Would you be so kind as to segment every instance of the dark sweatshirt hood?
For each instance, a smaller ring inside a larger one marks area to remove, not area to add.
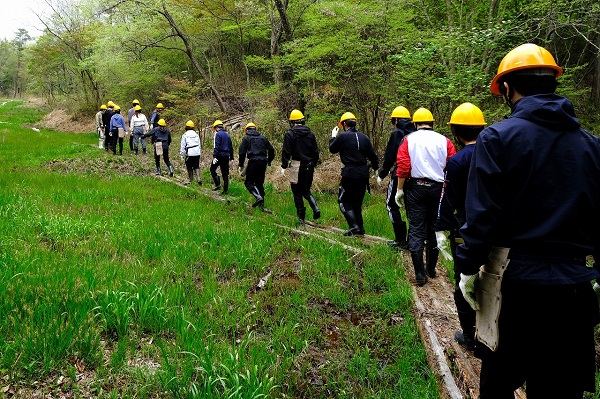
[[[516,117],[528,120],[553,130],[572,130],[580,128],[580,124],[575,115],[574,108],[572,102],[566,98],[553,94],[543,94],[524,97],[514,104],[511,118]]]
[[[295,125],[297,126],[293,126],[291,129],[297,136],[302,137],[307,136],[311,131],[307,126],[303,125]]]
[[[253,136],[259,136],[260,134],[258,130],[254,129],[247,129],[246,131],[246,135]]]

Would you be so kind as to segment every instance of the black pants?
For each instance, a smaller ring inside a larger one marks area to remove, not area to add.
[[[582,398],[583,390],[593,392],[595,388],[595,363],[594,328],[598,312],[598,301],[590,283],[556,286],[549,286],[518,284],[505,280],[502,286],[502,305],[499,320],[500,341],[497,351],[493,352],[481,344],[476,348],[476,355],[482,359],[480,399],[497,399],[514,398],[513,391],[526,383],[526,391],[528,399],[555,398],[565,399]]]
[[[311,161],[311,163],[301,163],[298,175],[298,182],[295,184],[290,184],[295,206],[297,211],[298,212],[305,209],[303,199],[310,201],[309,199],[312,195],[310,190],[313,182],[314,172],[314,166]]]
[[[220,168],[221,174],[224,180],[228,180],[229,174],[229,156],[220,156],[215,158],[219,161],[215,164],[211,164],[210,168],[210,172],[213,179],[216,184],[218,180],[218,176],[216,172],[217,168]]]
[[[396,203],[395,199],[396,191],[397,193],[398,178],[392,175],[390,177],[390,181],[388,185],[386,197],[386,206],[390,220],[394,224],[404,224],[400,211],[400,209]]]
[[[341,212],[344,214],[349,211],[353,213],[360,231],[364,233],[364,227],[362,213],[362,206],[365,194],[368,187],[368,177],[364,178],[354,178],[342,176],[338,193],[338,202]]]
[[[118,131],[112,131],[111,142],[111,148],[114,154],[116,154],[116,149],[117,143],[117,141],[119,145],[119,149],[120,153],[122,153],[123,145],[123,139],[122,137],[118,137]]]
[[[450,248],[453,260],[455,284],[454,289],[454,299],[461,328],[464,334],[469,338],[474,338],[475,330],[476,314],[464,297],[459,287],[460,279],[460,275],[463,271],[456,261],[456,251],[457,243],[456,241],[460,236],[457,231],[450,231],[449,240]]]
[[[112,138],[109,126],[105,126],[105,130],[104,149],[108,152],[111,147]]]
[[[247,165],[245,181],[244,184],[247,189],[257,200],[262,198],[264,201],[265,192],[264,185],[267,163],[266,161],[249,161]]]
[[[163,146],[163,159],[168,168],[171,165],[169,157],[169,147],[167,146]],[[160,155],[156,155],[156,147],[155,147],[154,152],[154,156],[156,168],[159,169],[160,167]],[[155,146],[158,145],[162,145],[162,143],[155,143]]]
[[[439,205],[442,189],[442,183],[433,182],[429,183],[422,183],[414,179],[409,179],[404,186],[407,218],[409,223],[408,236],[408,247],[410,252],[422,252],[426,244],[428,249],[433,249],[437,247],[434,227],[436,222]]]
[[[131,151],[135,150],[134,149],[134,145],[133,142],[134,138],[132,133],[129,138],[129,146]]]
[[[199,155],[197,156],[186,156],[185,161],[186,168],[188,172],[191,172],[196,169],[199,169],[199,163],[200,157]]]

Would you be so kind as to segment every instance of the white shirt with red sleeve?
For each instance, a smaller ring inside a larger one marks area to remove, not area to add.
[[[423,178],[435,181],[440,183],[444,181],[444,170],[448,160],[452,156],[456,153],[456,149],[450,140],[444,136],[430,129],[420,129],[404,137],[404,139],[398,150],[397,159],[397,176],[401,178]]]

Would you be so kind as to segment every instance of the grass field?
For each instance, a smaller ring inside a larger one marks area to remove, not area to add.
[[[296,226],[291,192],[278,193],[269,188],[271,215],[248,207],[248,195],[238,177],[231,185],[232,202],[218,202],[195,190],[182,188],[157,179],[91,169],[70,173],[58,172],[49,167],[53,162],[68,160],[97,165],[110,162],[113,157],[98,149],[95,134],[76,135],[44,130],[37,132],[27,126],[41,117],[40,111],[21,107],[15,101],[0,107],[0,307],[0,397],[34,397],[179,398],[438,398],[437,388],[410,312],[412,303],[410,286],[404,275],[400,257],[384,245],[366,246],[357,238],[331,237],[365,250],[357,256],[338,245],[294,233],[275,225]],[[375,195],[366,202],[366,229],[373,234],[392,236],[382,197]],[[325,215],[321,223],[344,227],[334,195],[321,192],[317,197]],[[257,288],[258,281],[269,274],[265,287]]]

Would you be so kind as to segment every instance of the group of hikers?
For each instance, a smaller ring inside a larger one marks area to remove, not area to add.
[[[410,252],[418,287],[436,277],[437,256],[448,246],[454,263],[455,289],[454,296],[461,328],[454,339],[481,359],[480,399],[514,398],[514,391],[525,384],[528,398],[582,398],[584,391],[596,391],[594,326],[600,322],[598,299],[600,285],[590,283],[600,278],[597,265],[588,266],[588,257],[600,258],[600,140],[580,127],[570,100],[555,93],[562,70],[547,49],[528,42],[506,53],[491,84],[491,93],[502,97],[511,110],[511,117],[487,127],[483,113],[476,105],[466,102],[455,108],[448,123],[459,151],[450,139],[434,130],[435,118],[427,108],[419,108],[412,114],[403,106],[396,107],[389,116],[393,127],[381,165],[370,139],[357,129],[357,117],[346,111],[330,134],[329,151],[340,156],[342,165],[337,204],[347,222],[346,236],[364,236],[362,205],[373,169],[379,184],[390,175],[385,202],[395,237],[387,245]],[[288,118],[290,128],[284,135],[281,158],[281,174],[289,178],[299,224],[306,223],[305,199],[315,220],[322,215],[311,190],[315,168],[320,160],[317,142],[301,110],[293,109]],[[126,124],[118,106],[109,101],[96,116],[101,147],[122,154],[123,138],[131,131],[130,148],[137,154],[140,141],[146,154],[145,138],[151,137],[155,148],[156,174],[160,174],[160,154],[173,176],[167,150],[172,139],[158,103],[149,122],[141,112],[139,101],[133,100]],[[252,206],[266,211],[264,184],[266,169],[275,157],[274,147],[252,122],[246,124],[238,153],[238,172],[245,177],[245,188],[255,197]],[[213,122],[214,146],[210,172],[214,182],[213,190],[228,194],[230,161],[235,160],[232,141],[221,119]],[[187,121],[179,152],[184,158],[190,182],[202,183],[199,171],[200,139],[192,121]],[[401,207],[405,209],[408,225],[402,218]]]

